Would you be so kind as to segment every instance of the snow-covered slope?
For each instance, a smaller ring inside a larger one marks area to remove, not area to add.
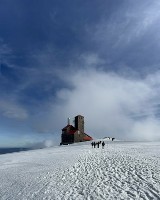
[[[105,145],[105,149],[99,148],[92,148],[90,144],[78,145],[72,145],[32,151],[0,155],[0,200],[27,200],[32,199],[39,200],[43,199],[47,200],[51,199],[54,200],[78,200],[82,199],[86,200],[117,199],[143,199],[147,200],[156,199],[160,199],[160,143],[113,142],[109,142]]]

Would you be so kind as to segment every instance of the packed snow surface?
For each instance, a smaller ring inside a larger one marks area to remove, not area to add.
[[[37,200],[55,200],[92,200],[111,199],[126,200],[131,199],[160,200],[160,142],[154,143],[150,142],[121,142],[106,142],[105,148],[92,148],[90,144],[86,143],[82,145],[70,145],[38,150],[1,155],[0,156],[0,200],[28,200],[32,199]]]

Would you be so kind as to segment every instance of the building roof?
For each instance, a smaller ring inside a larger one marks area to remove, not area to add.
[[[83,139],[83,140],[88,141],[93,140],[93,138],[91,137],[85,136]]]
[[[63,128],[62,131],[67,131],[67,134],[74,134],[78,131],[80,130],[77,129],[72,125],[69,124]],[[85,135],[83,139],[86,141],[94,140],[93,139],[93,138],[87,134],[85,132],[84,135]],[[78,116],[79,116],[79,115],[78,114]]]
[[[85,133],[84,132],[85,136],[83,139],[86,141],[94,140],[93,139],[93,138],[87,134]]]
[[[62,131],[67,129],[68,127],[72,127],[72,129],[74,129],[76,128],[71,125],[69,125],[65,126],[62,130]]]

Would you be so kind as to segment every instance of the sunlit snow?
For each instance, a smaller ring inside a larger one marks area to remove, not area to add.
[[[0,156],[0,200],[28,200],[32,199],[41,200],[62,200],[80,200],[123,199],[142,199],[149,200],[160,199],[160,142],[154,143],[150,142],[135,142],[105,141],[106,143],[105,148],[92,148],[90,143],[77,144],[65,146],[61,146],[45,149],[1,155]]]

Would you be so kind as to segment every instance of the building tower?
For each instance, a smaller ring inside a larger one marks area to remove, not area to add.
[[[82,133],[84,133],[84,117],[80,115],[79,115],[75,117],[75,128],[77,129]]]

